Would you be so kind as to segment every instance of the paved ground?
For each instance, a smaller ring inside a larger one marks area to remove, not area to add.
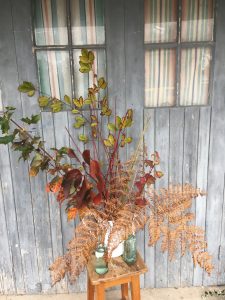
[[[141,292],[141,300],[202,300],[202,295],[204,295],[205,288],[181,288],[177,289],[173,288],[167,289],[143,289]],[[85,293],[81,294],[73,294],[67,295],[69,294],[51,295],[32,295],[24,296],[26,295],[20,296],[0,296],[0,300],[58,300],[86,300],[86,294]],[[117,300],[121,299],[119,291],[113,291],[106,294],[106,300]],[[225,295],[220,297],[209,297],[205,299],[209,300],[225,300]],[[214,290],[213,286],[210,290]],[[224,287],[220,287],[220,289],[224,289]]]

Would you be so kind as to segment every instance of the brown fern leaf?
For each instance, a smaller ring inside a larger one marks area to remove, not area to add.
[[[117,219],[116,219],[108,240],[108,248],[107,259],[109,260],[111,257],[113,251],[123,240],[127,239],[130,234],[134,234],[137,231],[144,228],[145,225],[147,220],[146,214],[145,207],[140,207],[135,205],[127,204],[118,212],[118,214]]]
[[[88,210],[79,225],[75,228],[75,236],[69,243],[68,247],[68,251],[63,257],[59,257],[51,266],[50,268],[53,286],[57,282],[64,278],[65,274],[68,273],[70,281],[74,282],[87,265],[89,259],[91,254],[96,248],[97,244],[99,240],[99,236],[105,236],[106,228],[106,222],[102,219],[100,217],[97,212],[93,210]]]
[[[58,282],[62,280],[65,276],[65,275],[68,271],[69,273],[70,267],[67,263],[65,257],[61,256],[55,260],[55,261],[49,268],[49,269],[51,272],[51,280],[53,285]]]
[[[194,214],[188,212],[188,210],[191,206],[193,198],[204,194],[199,190],[187,184],[183,186],[171,186],[167,189],[162,189],[158,191],[150,191],[149,195],[151,196],[151,212],[149,220],[149,245],[151,246],[161,239],[161,251],[168,251],[170,260],[173,259],[177,250],[178,243],[181,243],[181,254],[184,255],[187,250],[190,251],[193,257],[194,264],[196,265],[197,263],[209,273],[210,273],[213,268],[212,264],[211,257],[205,250],[207,247],[204,236],[204,230],[189,223],[195,218]]]

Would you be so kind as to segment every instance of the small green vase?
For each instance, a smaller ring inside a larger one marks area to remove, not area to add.
[[[135,263],[137,258],[136,241],[136,236],[132,234],[133,235],[129,235],[127,240],[125,240],[124,245],[124,249],[123,260],[129,265],[131,265]]]
[[[95,272],[100,275],[102,275],[108,272],[108,265],[104,257],[105,252],[105,248],[104,247],[100,245],[96,250],[95,253]]]

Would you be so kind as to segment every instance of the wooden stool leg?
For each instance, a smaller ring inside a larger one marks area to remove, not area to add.
[[[131,290],[132,300],[140,300],[140,280],[139,275],[135,275],[137,276],[132,276],[131,279]]]
[[[105,300],[105,295],[104,284],[100,284],[96,286],[97,294],[97,300]]]
[[[88,280],[87,285],[87,300],[94,300],[94,295],[95,287],[92,285],[90,280],[88,276],[87,282]]]
[[[128,300],[128,283],[123,283],[125,284],[121,284],[121,288],[122,300]]]

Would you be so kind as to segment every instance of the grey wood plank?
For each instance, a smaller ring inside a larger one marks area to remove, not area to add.
[[[168,173],[169,157],[169,108],[156,109],[155,122],[155,150],[159,152],[160,158],[160,170],[164,171],[164,176],[160,179],[156,181],[155,188],[158,189],[164,187],[164,188],[168,187],[168,183],[169,177]],[[168,257],[168,252],[161,253],[161,246],[159,241],[156,246],[155,261],[155,287],[159,288],[162,287],[167,287],[167,269],[168,265],[167,261]]]
[[[184,108],[170,108],[170,138],[169,145],[170,143],[169,156],[169,183],[173,185],[176,184],[182,184],[183,162],[183,153],[184,131]],[[168,258],[168,287],[180,287],[180,256],[181,254],[179,250],[175,252],[175,257],[171,262]]]
[[[53,261],[59,256],[63,255],[63,244],[62,231],[61,216],[60,207],[55,198],[54,194],[50,193],[48,194],[49,200],[49,216],[51,227],[52,250],[53,254]],[[45,142],[45,149],[49,152],[51,147],[56,147],[55,140],[54,126],[54,122],[53,117],[51,112],[43,112],[42,117],[43,135]],[[68,291],[67,285],[67,281],[68,280],[64,279],[56,285],[56,293],[67,293]],[[51,180],[52,177],[48,176],[46,180]]]
[[[39,292],[38,282],[39,284],[39,278],[37,264],[37,259],[35,237],[33,219],[33,209],[31,201],[29,178],[27,170],[27,164],[18,163],[18,155],[11,152],[10,156],[12,167],[12,175],[17,213],[17,218],[20,235],[20,243],[23,266],[25,287],[28,293]],[[2,8],[1,11],[1,19],[2,23],[0,37],[2,44],[1,46],[2,50],[0,55],[0,59],[3,73],[1,77],[2,79],[2,91],[3,98],[7,100],[4,104],[13,105],[17,104],[18,108],[17,116],[22,116],[22,111],[21,102],[19,94],[16,89],[18,82],[18,72],[17,67],[15,43],[12,18],[11,13],[12,8],[10,2],[1,1]],[[23,218],[25,214],[27,218]]]
[[[199,129],[198,148],[197,171],[197,187],[206,192],[207,190],[208,165],[209,151],[208,152],[209,146],[210,127],[211,113],[211,107],[200,108]],[[202,197],[198,197],[196,200],[196,225],[202,227],[200,228],[205,229],[205,221],[207,196]],[[201,286],[203,283],[203,270],[198,266],[194,268],[193,281],[193,286]]]
[[[125,46],[125,94],[126,108],[132,108],[134,112],[134,124],[131,129],[128,129],[127,132],[128,136],[132,136],[133,140],[132,143],[127,146],[127,152],[128,158],[135,150],[139,141],[141,132],[143,131],[143,118],[144,96],[144,85],[143,87],[144,79],[144,62],[143,39],[143,17],[143,1],[131,0],[125,0],[124,4],[125,10],[124,14],[125,18],[125,34],[124,38]],[[142,257],[144,257],[145,247],[145,236],[144,231],[139,231],[137,235],[137,245],[139,250]],[[144,275],[141,278],[141,287],[144,287]]]
[[[52,259],[52,250],[50,229],[50,225],[48,203],[48,199],[45,190],[46,181],[44,174],[39,174],[38,176],[30,180],[34,218],[35,234],[37,250],[38,268],[40,279],[39,287],[41,292],[51,292],[51,283],[48,268]],[[34,57],[32,53],[31,26],[32,26],[30,17],[31,9],[29,0],[23,0],[22,2],[12,1],[12,12],[13,18],[15,43],[19,77],[19,82],[29,79],[33,84],[37,85],[36,68]],[[38,114],[40,111],[37,100],[37,96],[31,99],[23,94],[21,96],[24,115]],[[34,134],[41,135],[41,124],[33,127]]]
[[[225,32],[223,29],[225,25],[225,1],[217,0],[217,22],[215,39],[216,38],[215,54],[214,77],[213,90],[212,113],[210,139],[209,166],[208,173],[208,189],[207,206],[206,225],[208,248],[209,252],[213,254],[214,264],[215,268],[210,277],[204,274],[204,285],[216,285],[218,281],[219,254],[220,244],[223,202],[223,192],[224,180],[223,176],[225,168],[225,153],[223,150],[225,147],[225,117],[224,119],[225,105],[224,93],[225,85],[224,86],[225,78],[224,68],[225,60],[225,54],[223,50],[225,47]]]
[[[10,218],[10,213],[9,211],[5,211],[3,195],[2,190],[2,185],[1,176],[0,178],[0,238],[0,265],[1,281],[2,289],[4,294],[12,294],[16,292],[14,273],[13,268],[12,255],[9,243],[8,237],[8,233],[6,221],[6,217]]]
[[[105,13],[106,15],[105,19],[105,23],[107,35],[106,39],[107,63],[107,73],[108,89],[110,100],[110,105],[114,108],[115,101],[117,101],[116,108],[119,113],[124,113],[126,108],[125,85],[125,55],[124,48],[125,50],[124,31],[124,1],[116,0],[113,1],[109,0],[105,0]]]
[[[183,168],[183,184],[188,183],[193,184],[191,185],[196,186],[197,180],[197,166],[198,144],[198,136],[199,114],[199,108],[195,107],[185,108],[185,116],[184,139],[184,145]],[[191,286],[193,283],[193,261],[190,252],[186,252],[186,253],[181,259],[181,286]],[[190,211],[195,213],[195,204],[194,202]]]
[[[22,260],[21,256],[19,236],[18,230],[16,210],[14,199],[14,195],[12,179],[11,174],[11,165],[8,149],[9,148],[1,144],[0,151],[0,160],[1,172],[2,190],[4,201],[5,211],[8,212],[10,217],[6,218],[7,227],[9,244],[11,249],[13,260],[13,267],[15,278],[16,292],[21,294],[25,293],[24,281],[23,276]]]
[[[219,285],[223,285],[225,282],[225,175],[224,178],[224,191],[223,198],[222,215],[221,230],[220,245],[218,259],[219,257],[218,268],[218,279],[217,284]]]
[[[148,272],[145,275],[145,288],[154,288],[155,286],[155,246],[151,247],[148,246],[149,236],[149,232],[147,228],[145,228],[145,262],[148,268]],[[155,151],[155,110],[153,109],[145,109],[144,112],[144,122],[148,122],[146,121],[149,120],[149,125],[144,137],[144,143],[147,148],[147,149],[149,156]]]

